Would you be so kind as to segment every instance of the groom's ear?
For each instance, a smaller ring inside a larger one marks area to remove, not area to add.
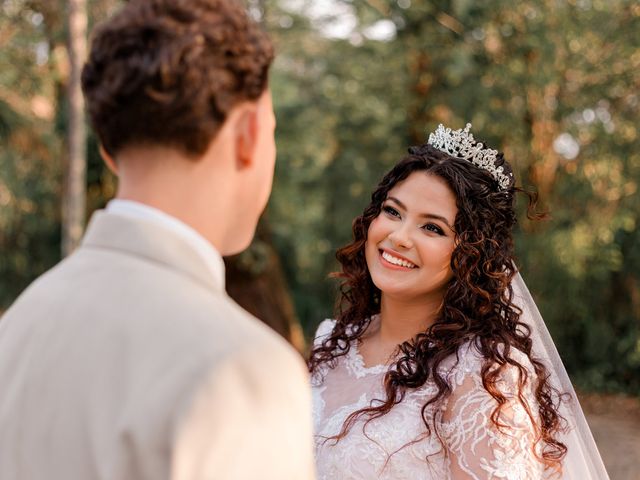
[[[113,158],[104,148],[102,144],[100,144],[99,149],[99,153],[106,165],[113,174],[117,176],[118,174],[118,168],[116,163]]]
[[[256,150],[258,146],[259,124],[258,105],[254,102],[243,104],[236,120],[236,168],[243,169],[252,166],[256,155]]]

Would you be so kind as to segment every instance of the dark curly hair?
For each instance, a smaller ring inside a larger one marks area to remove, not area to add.
[[[272,44],[266,34],[249,18],[238,0],[131,0],[114,16],[98,27],[94,34],[90,54],[82,73],[82,85],[92,125],[106,151],[113,156],[126,146],[147,144],[173,147],[192,157],[198,157],[204,152],[234,106],[242,101],[258,99],[267,86],[268,70],[273,58]]]
[[[496,387],[501,374],[507,366],[513,366],[519,374],[518,398],[522,399],[522,390],[528,378],[527,369],[511,356],[512,349],[520,350],[529,358],[537,376],[534,384],[538,410],[538,419],[524,406],[538,431],[538,442],[542,442],[541,460],[547,468],[558,471],[567,449],[556,437],[566,424],[558,412],[561,395],[549,384],[547,368],[532,356],[532,342],[528,326],[518,320],[522,312],[513,302],[511,281],[515,274],[512,229],[516,223],[515,194],[520,191],[528,196],[528,217],[534,219],[546,216],[536,212],[536,195],[516,187],[513,182],[503,190],[491,175],[468,161],[455,158],[427,144],[409,148],[409,154],[387,173],[372,195],[370,203],[353,223],[353,242],[338,250],[336,257],[343,268],[333,276],[341,279],[335,326],[331,334],[312,350],[308,363],[310,373],[321,374],[321,366],[335,367],[337,358],[347,353],[353,344],[362,337],[374,316],[380,312],[381,291],[373,284],[365,259],[365,246],[369,225],[378,216],[390,190],[414,172],[423,172],[441,177],[455,194],[458,211],[454,225],[456,240],[451,259],[452,278],[446,288],[442,305],[434,324],[414,338],[399,345],[399,356],[384,378],[385,398],[380,404],[362,409],[351,414],[334,440],[339,442],[362,415],[370,421],[387,413],[404,398],[407,391],[418,388],[431,380],[437,387],[437,394],[428,400],[421,410],[427,432],[431,432],[429,419],[437,429],[436,417],[427,418],[427,408],[444,400],[452,393],[452,387],[439,369],[444,360],[455,355],[463,345],[472,341],[485,360],[480,373],[484,387],[496,401],[497,405],[491,416],[492,422],[499,428],[499,414],[507,399]],[[508,176],[512,169],[500,153],[497,162]]]

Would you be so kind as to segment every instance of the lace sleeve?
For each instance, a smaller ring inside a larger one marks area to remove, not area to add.
[[[443,410],[443,439],[451,460],[451,479],[456,480],[489,480],[498,479],[521,480],[533,480],[545,478],[543,465],[536,455],[536,428],[527,411],[537,418],[536,401],[532,385],[535,381],[535,373],[526,356],[522,353],[517,360],[527,369],[528,379],[524,386],[520,400],[517,395],[519,375],[519,369],[508,364],[500,375],[497,385],[498,390],[507,398],[495,420],[502,426],[496,427],[491,417],[498,403],[483,386],[480,372],[481,362],[476,360],[471,367],[467,362],[466,368],[458,368],[451,381],[453,390]]]

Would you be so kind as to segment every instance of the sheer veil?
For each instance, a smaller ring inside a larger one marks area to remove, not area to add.
[[[568,448],[567,454],[563,462],[562,480],[609,480],[609,478],[571,382],[550,334],[540,313],[521,275],[517,273],[512,282],[514,294],[513,302],[523,310],[521,321],[525,323],[531,327],[531,337],[533,341],[533,354],[549,368],[551,384],[562,393],[568,394],[569,400],[561,402],[560,413],[568,422],[568,431],[561,435],[560,439]]]

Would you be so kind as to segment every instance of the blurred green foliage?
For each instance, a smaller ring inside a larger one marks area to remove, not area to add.
[[[257,0],[249,2],[275,37],[278,53],[271,80],[278,121],[277,137],[279,153],[274,191],[266,219],[284,266],[299,317],[310,334],[321,319],[332,315],[336,285],[326,275],[336,268],[333,251],[351,239],[351,222],[367,203],[371,191],[383,173],[441,122],[458,128],[471,121],[479,137],[504,151],[524,186],[535,185],[553,219],[535,224],[523,217],[516,238],[521,268],[574,379],[583,389],[640,392],[640,198],[637,191],[640,180],[640,95],[640,5],[630,0],[488,0],[480,3],[469,0],[369,0],[355,1]],[[0,308],[8,306],[27,283],[59,258],[59,210],[64,151],[64,35],[60,1],[0,0],[0,246]],[[96,154],[95,140],[90,138],[89,210],[99,207],[114,192],[114,179],[104,170]],[[119,2],[114,0],[91,1],[91,20],[102,18]]]

